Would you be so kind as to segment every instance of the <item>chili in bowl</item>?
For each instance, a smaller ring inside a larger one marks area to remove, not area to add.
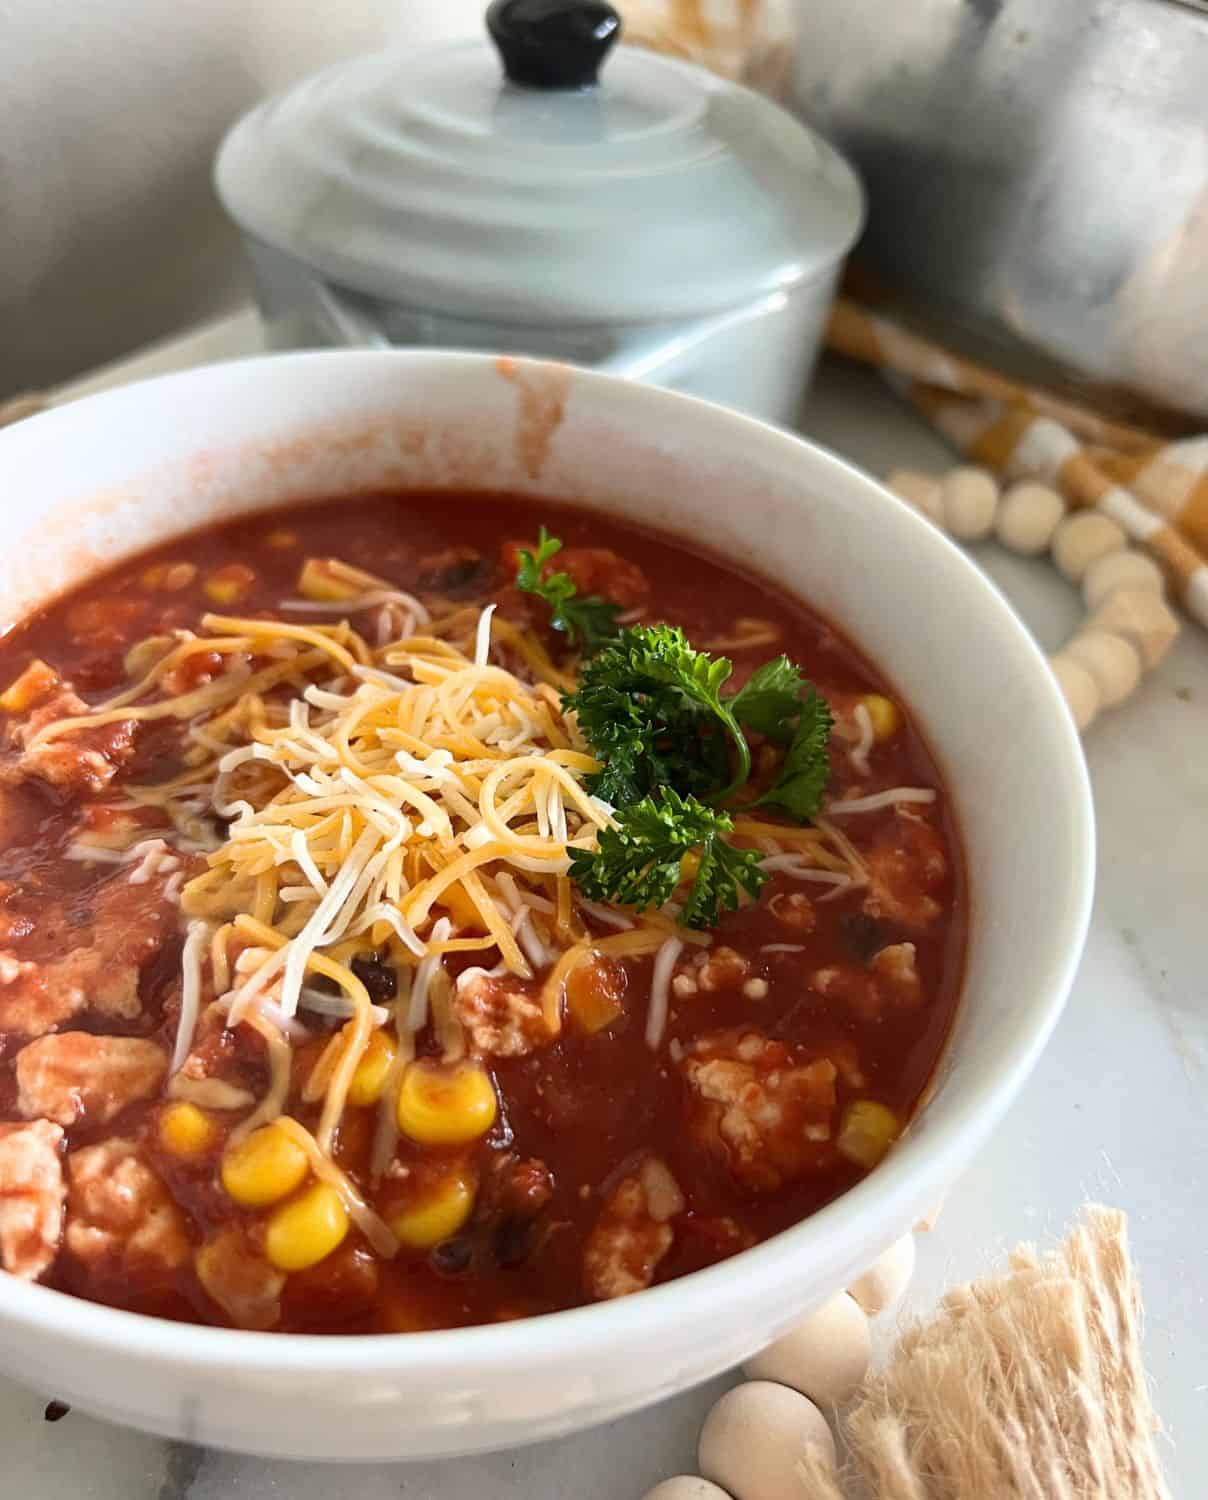
[[[249,362],[139,387],[42,418],[0,441],[0,470],[38,496],[0,656],[2,847],[0,862],[0,1322],[59,1395],[159,1431],[180,1431],[182,1400],[197,1400],[202,1440],[298,1456],[364,1457],[466,1451],[584,1425],[707,1375],[773,1334],[878,1250],[966,1159],[1011,1095],[1056,1015],[1086,919],[1089,820],[1078,744],[1039,656],[989,587],[924,523],[827,454],[715,407],[553,367],[469,356],[328,354]],[[1006,686],[998,688],[936,626],[934,599],[945,596]],[[1045,872],[1021,886],[1019,845],[1058,831]],[[114,1339],[126,1347],[130,1387],[116,1394],[100,1376]],[[1003,751],[1008,721],[1030,746],[1028,774]],[[331,1405],[319,1420],[295,1407],[307,1389]],[[653,1335],[666,1355],[645,1367],[632,1356]]]

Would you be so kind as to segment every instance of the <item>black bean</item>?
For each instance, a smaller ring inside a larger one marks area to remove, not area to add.
[[[483,566],[483,558],[471,559],[467,558],[445,569],[440,579],[440,585],[447,589],[463,587],[476,579]]]
[[[445,1276],[454,1276],[462,1274],[468,1270],[473,1258],[473,1246],[469,1237],[461,1236],[444,1241],[433,1248],[429,1256],[429,1263],[434,1271]]]
[[[874,918],[862,913],[852,913],[842,917],[839,925],[849,949],[860,962],[867,965],[877,952],[886,946],[887,936],[885,925]]]
[[[72,1410],[68,1404],[59,1400],[52,1400],[47,1405],[44,1412],[44,1420],[53,1423],[58,1422]]]
[[[372,1001],[379,1004],[394,999],[397,993],[397,976],[395,970],[384,963],[380,955],[375,953],[370,955],[359,955],[353,958],[350,966],[353,972],[364,985]]]
[[[485,570],[486,562],[482,554],[470,547],[455,547],[421,560],[419,582],[421,587],[446,592],[463,588],[476,581]]]
[[[495,1260],[502,1267],[513,1267],[525,1262],[533,1247],[534,1237],[534,1223],[532,1219],[509,1215],[502,1221],[494,1234],[492,1247]]]

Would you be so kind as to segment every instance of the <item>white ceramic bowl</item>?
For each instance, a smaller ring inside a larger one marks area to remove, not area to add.
[[[454,1331],[357,1338],[261,1334],[179,1325],[112,1310],[0,1275],[0,1370],[88,1411],[174,1437],[272,1455],[351,1460],[448,1455],[527,1442],[613,1418],[732,1366],[858,1273],[954,1182],[1026,1077],[1058,1016],[1080,954],[1092,894],[1092,810],[1079,741],[1043,658],[1000,596],[953,545],[884,489],[831,454],[750,419],[675,394],[554,366],[457,354],[336,352],[250,360],[155,380],[48,413],[0,433],[0,547],[8,563],[0,590],[5,620],[109,561],[190,527],[298,497],[349,494],[373,487],[470,486],[566,498],[667,527],[777,581],[843,627],[904,695],[931,737],[962,827],[971,886],[970,952],[960,1015],[929,1099],[906,1136],[872,1176],[807,1221],[729,1262],[621,1301],[501,1325]]]

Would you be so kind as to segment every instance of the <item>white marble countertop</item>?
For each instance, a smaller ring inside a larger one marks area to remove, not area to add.
[[[1164,1452],[1174,1495],[1190,1497],[1208,1488],[1208,1005],[1203,938],[1208,868],[1208,637],[1189,625],[1165,662],[1127,705],[1097,721],[1087,742],[1099,822],[1099,889],[1088,947],[1069,1007],[1036,1073],[992,1142],[951,1197],[934,1234],[919,1237],[919,1271],[903,1311],[924,1312],[946,1283],[971,1278],[1019,1239],[1055,1235],[1089,1196],[1127,1209],[1146,1301],[1146,1354],[1167,1436]],[[5,1472],[38,1500],[318,1500],[336,1490],[371,1500],[562,1500],[636,1500],[656,1479],[691,1469],[699,1422],[725,1381],[721,1380],[605,1429],[517,1452],[437,1464],[359,1466],[343,1470],[242,1458],[159,1441],[71,1413],[54,1425],[44,1420],[46,1397],[0,1381],[0,1444]],[[951,460],[942,446],[867,373],[837,366],[825,368],[802,422],[807,433],[879,474],[898,464],[939,469]],[[1046,646],[1054,648],[1076,621],[1077,597],[1046,562],[1022,562],[987,546],[978,556]],[[246,314],[76,384],[72,396],[115,381],[248,351],[256,346],[256,322]]]

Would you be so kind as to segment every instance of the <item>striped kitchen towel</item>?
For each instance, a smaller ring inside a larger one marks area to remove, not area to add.
[[[839,298],[832,312],[827,341],[831,350],[879,367],[895,390],[922,414],[959,454],[1010,481],[1031,477],[1056,485],[1071,506],[1098,509],[1116,521],[1137,546],[1149,552],[1165,571],[1172,594],[1198,623],[1208,628],[1208,435],[1168,440],[1138,426],[1105,417],[1090,409],[1033,388],[952,353],[849,298]]]

